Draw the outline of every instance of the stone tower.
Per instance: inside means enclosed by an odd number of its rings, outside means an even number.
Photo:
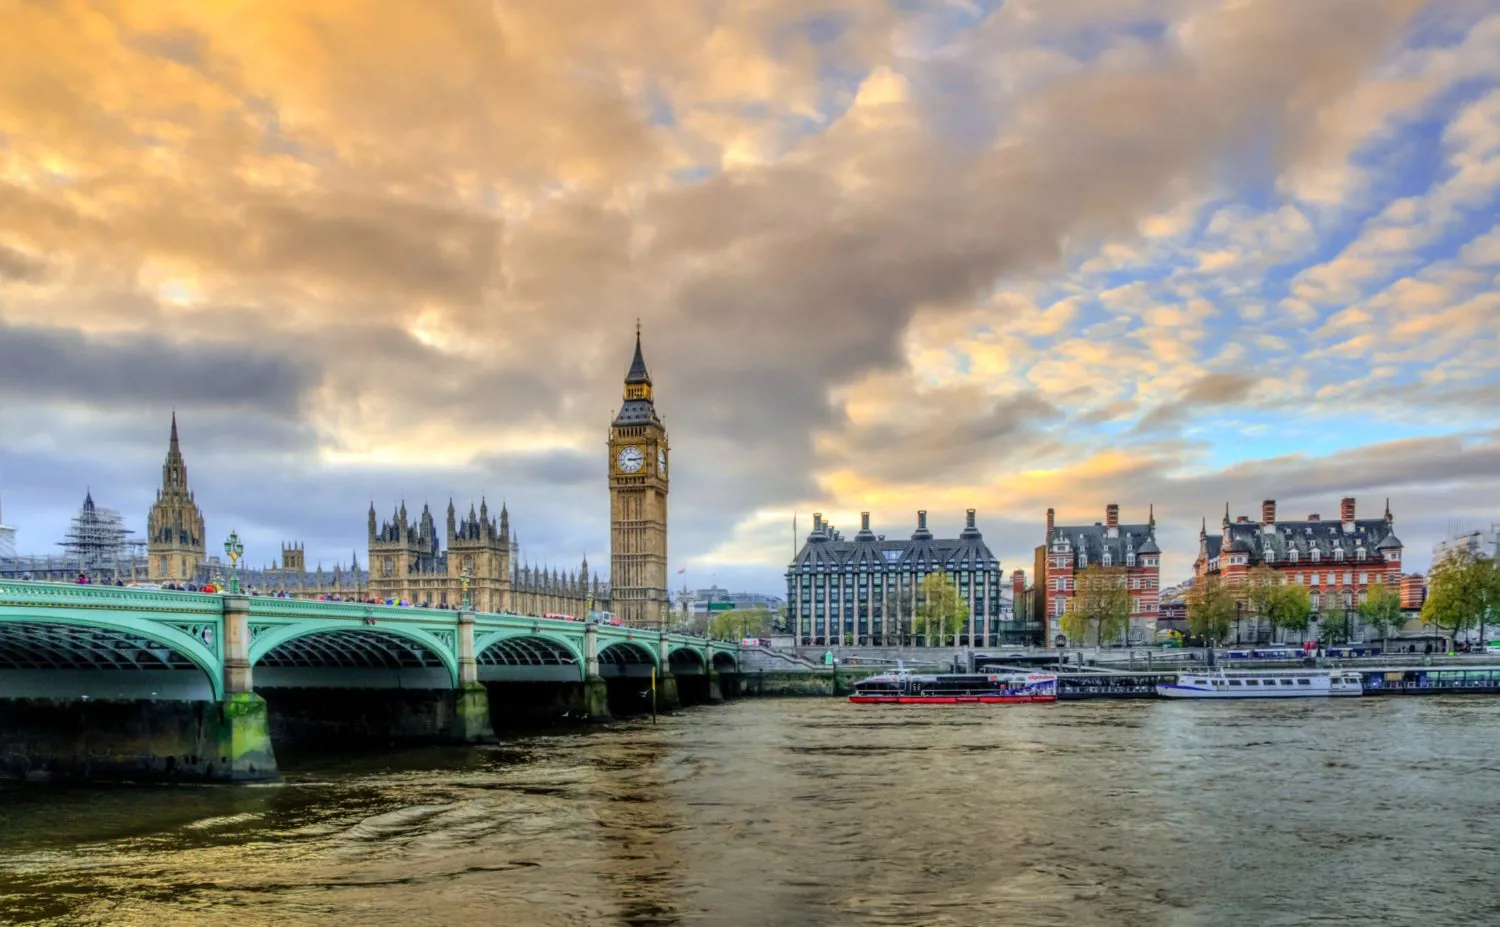
[[[471,505],[467,516],[460,520],[450,498],[447,515],[447,575],[450,589],[456,591],[450,595],[449,604],[457,606],[463,602],[462,578],[466,572],[469,577],[469,601],[476,610],[487,612],[498,612],[510,606],[510,547],[508,515],[497,523],[490,515],[486,500],[482,498],[478,512]]]
[[[188,583],[192,581],[205,558],[205,536],[204,519],[188,486],[187,470],[180,449],[175,411],[172,417],[169,446],[162,472],[162,485],[148,515],[147,546],[149,579],[156,582]]]
[[[640,329],[637,323],[635,353],[624,383],[624,402],[610,428],[608,469],[611,504],[611,608],[628,627],[663,627],[668,603],[667,576],[667,512],[669,443],[666,430],[655,409],[651,381],[641,350]]]

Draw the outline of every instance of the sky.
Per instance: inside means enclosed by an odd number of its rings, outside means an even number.
[[[439,0],[157,0],[142,3],[0,0],[0,494],[22,552],[52,551],[87,489],[143,532],[176,409],[191,481],[212,542],[237,529],[253,565],[276,560],[281,540],[302,541],[310,565],[364,557],[367,508],[505,502],[528,562],[608,564],[607,432],[641,320],[645,353],[673,446],[669,561],[673,583],[784,592],[783,569],[816,511],[850,532],[867,509],[878,532],[904,537],[923,508],[939,533],[956,533],[970,507],[1004,569],[1028,568],[1050,506],[1061,523],[1098,522],[1111,501],[1134,523],[1154,504],[1166,582],[1190,575],[1199,525],[1276,498],[1282,515],[1335,514],[1344,495],[1374,518],[1389,497],[1410,569],[1425,569],[1435,539],[1500,517],[1500,7],[1492,0],[741,0]]]

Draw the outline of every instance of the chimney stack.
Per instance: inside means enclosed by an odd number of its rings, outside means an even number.
[[[1049,538],[1054,528],[1054,509],[1049,507],[1046,511],[1046,528]]]
[[[1340,502],[1341,521],[1346,524],[1351,524],[1355,521],[1356,501],[1354,497],[1345,497]]]
[[[1316,513],[1310,514],[1307,518],[1308,522],[1320,522],[1320,515]]]
[[[1248,516],[1241,515],[1236,517],[1236,523],[1241,524],[1246,524],[1250,522]]]
[[[1261,525],[1269,525],[1274,523],[1276,519],[1276,505],[1275,500],[1263,500],[1261,510]]]
[[[976,510],[971,508],[966,511],[966,527],[972,529],[976,527]]]
[[[822,513],[814,513],[814,532],[821,531],[823,527],[822,517]]]
[[[1106,510],[1106,526],[1110,528],[1116,528],[1118,525],[1118,520],[1119,508],[1117,504],[1112,503],[1107,505]]]
[[[865,532],[870,531],[870,513],[866,511],[861,513],[861,530]]]
[[[927,531],[927,514],[926,510],[919,510],[917,514],[918,516],[918,524],[917,526],[919,531]]]
[[[1011,578],[1012,582],[1013,596],[1013,606],[1018,608],[1025,591],[1025,574],[1023,570],[1018,569],[1013,571]]]

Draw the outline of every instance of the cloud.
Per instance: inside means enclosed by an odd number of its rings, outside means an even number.
[[[169,406],[175,402],[218,411],[247,409],[293,417],[316,376],[314,367],[290,358],[255,351],[247,346],[204,343],[177,345],[157,337],[141,336],[117,341],[91,338],[76,331],[11,327],[0,323],[0,396],[8,403],[59,401],[99,407]]]
[[[1259,381],[1255,378],[1235,373],[1209,373],[1186,386],[1175,400],[1159,406],[1140,419],[1135,429],[1139,433],[1167,430],[1181,426],[1197,411],[1245,401]]]

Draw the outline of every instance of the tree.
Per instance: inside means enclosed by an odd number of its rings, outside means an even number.
[[[1399,628],[1404,624],[1406,619],[1401,607],[1400,597],[1394,583],[1378,583],[1368,586],[1365,600],[1358,605],[1357,611],[1363,624],[1379,632],[1383,640],[1388,639],[1390,632]]]
[[[709,621],[710,636],[721,640],[735,640],[753,637],[770,637],[774,617],[770,611],[763,606],[750,609],[739,609],[714,613]]]
[[[1268,616],[1274,628],[1296,631],[1301,635],[1306,631],[1310,624],[1312,611],[1311,598],[1308,588],[1300,584],[1283,584],[1276,589],[1267,606],[1269,610]]]
[[[906,647],[910,644],[914,635],[914,623],[918,600],[917,592],[911,586],[903,586],[883,607],[883,617],[885,630],[884,643],[888,646]]]
[[[1247,576],[1245,588],[1245,599],[1258,624],[1262,622],[1274,628],[1276,624],[1274,617],[1277,601],[1284,586],[1278,573],[1262,563],[1252,570]]]
[[[1458,634],[1471,628],[1480,628],[1484,622],[1493,594],[1490,590],[1494,568],[1487,558],[1479,558],[1467,550],[1460,549],[1446,556],[1434,565],[1430,574],[1428,596],[1421,612],[1422,620],[1456,638]]]
[[[1070,643],[1086,643],[1092,627],[1092,622],[1082,611],[1077,608],[1077,598],[1064,600],[1066,606],[1060,618],[1060,626]]]
[[[1093,565],[1077,574],[1073,607],[1085,624],[1085,635],[1087,626],[1095,628],[1096,644],[1101,645],[1105,639],[1113,640],[1123,632],[1128,632],[1131,609],[1131,598],[1127,585],[1127,575],[1124,569]]]
[[[956,584],[944,570],[926,575],[921,585],[917,599],[913,625],[916,634],[924,636],[929,646],[941,646],[945,640],[958,634],[969,617],[969,609],[967,603],[960,595]]]
[[[1190,632],[1197,637],[1212,641],[1223,640],[1228,634],[1238,612],[1235,596],[1217,577],[1205,577],[1190,589],[1187,599],[1188,623]]]
[[[1338,593],[1325,591],[1321,594],[1317,614],[1320,641],[1325,640],[1330,643],[1345,643],[1349,636],[1348,630],[1349,616],[1348,610],[1342,605]]]
[[[1479,628],[1481,645],[1489,640],[1488,630],[1500,617],[1500,561],[1490,558],[1476,558],[1474,569],[1476,574],[1475,583],[1482,605],[1479,614]]]

